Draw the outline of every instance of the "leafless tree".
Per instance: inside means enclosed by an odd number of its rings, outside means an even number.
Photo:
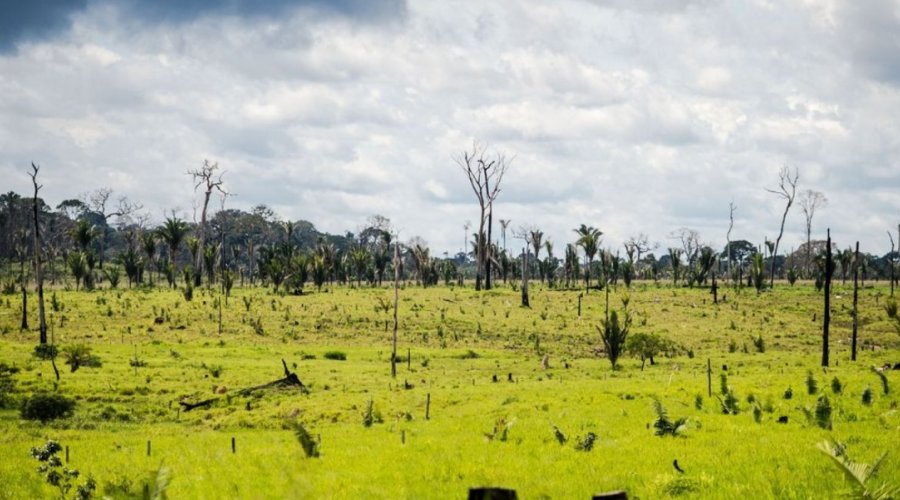
[[[777,189],[766,189],[767,191],[776,195],[785,201],[785,206],[778,236],[776,239],[772,254],[772,258],[770,278],[770,287],[774,287],[774,279],[776,263],[776,259],[779,245],[782,238],[787,215],[795,199],[799,174],[796,168],[791,172],[788,166],[783,166],[779,172],[779,184]]]
[[[805,270],[805,274],[807,278],[811,275],[811,266],[812,262],[811,249],[811,235],[812,221],[816,211],[819,208],[824,208],[827,204],[828,200],[822,192],[807,189],[801,195],[799,203],[805,218],[807,240]]]
[[[392,344],[391,371],[392,378],[396,378],[397,341],[398,329],[399,285],[399,271],[401,266],[400,247],[399,240],[394,245],[393,267],[394,269],[394,296],[393,319]]]
[[[729,226],[728,230],[726,234],[726,244],[728,264],[728,279],[731,279],[732,275],[732,264],[731,247],[731,243],[730,236],[733,229],[734,223],[734,215],[736,208],[732,200],[729,204]]]
[[[219,166],[217,162],[211,164],[209,160],[205,160],[201,168],[187,171],[188,175],[191,175],[195,183],[195,192],[202,187],[204,196],[201,214],[200,224],[198,228],[199,251],[197,253],[194,264],[194,286],[200,286],[204,263],[203,254],[203,250],[205,245],[207,212],[210,199],[213,192],[217,191],[223,195],[227,195],[227,191],[223,188],[223,182],[222,178],[225,172],[217,173]]]
[[[467,150],[454,159],[457,164],[465,173],[478,203],[480,212],[476,250],[476,290],[480,290],[482,285],[482,279],[487,269],[488,275],[485,282],[486,288],[490,290],[489,245],[487,241],[490,237],[492,205],[499,193],[502,181],[511,160],[501,153],[489,153],[485,145],[475,141],[471,150]],[[485,228],[486,223],[488,227],[486,233]]]
[[[44,304],[43,281],[43,272],[41,254],[42,245],[41,240],[38,201],[38,195],[39,191],[42,186],[38,184],[37,178],[40,167],[32,163],[32,172],[29,174],[32,180],[34,188],[34,194],[32,202],[34,231],[33,229],[34,262],[38,299],[39,321],[39,338],[40,344],[47,344],[47,329]]]
[[[649,241],[649,237],[644,233],[639,233],[638,235],[630,237],[624,244],[625,249],[629,259],[633,261],[636,264],[640,262],[642,254],[647,253],[658,247],[658,244],[651,244]]]
[[[888,260],[888,264],[890,268],[890,293],[892,298],[894,296],[895,280],[895,270],[896,264],[895,262],[896,258],[894,254],[895,250],[895,243],[891,231],[887,231],[890,240],[891,248],[890,258]]]
[[[502,237],[503,243],[503,247],[504,253],[506,250],[506,232],[508,227],[512,220],[508,219],[500,219],[499,222],[501,226]]]
[[[105,225],[102,230],[98,239],[100,245],[99,260],[99,265],[102,270],[105,259],[105,251],[108,228],[108,224],[111,218],[117,218],[116,222],[120,227],[130,221],[132,215],[143,209],[143,205],[139,203],[130,201],[127,197],[123,196],[119,197],[113,206],[111,201],[113,190],[107,187],[103,187],[85,195],[81,195],[85,198],[85,206],[89,207],[91,211],[101,216]]]

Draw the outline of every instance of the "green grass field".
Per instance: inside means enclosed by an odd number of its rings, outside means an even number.
[[[883,309],[889,293],[885,284],[860,291],[860,350],[857,362],[850,362],[852,289],[837,285],[832,301],[831,368],[821,369],[822,298],[811,286],[779,284],[773,293],[721,289],[728,301],[714,305],[708,291],[638,283],[627,293],[622,285],[608,296],[611,308],[620,309],[622,295],[629,294],[634,333],[656,333],[680,345],[677,355],[661,356],[641,370],[640,359],[623,358],[617,371],[597,351],[602,345],[596,328],[604,317],[606,294],[598,290],[584,296],[581,318],[577,317],[578,292],[532,288],[530,309],[519,308],[519,293],[506,287],[480,293],[468,288],[401,289],[398,376],[390,377],[390,332],[392,289],[342,288],[299,296],[281,296],[262,289],[236,289],[222,309],[220,333],[218,291],[197,290],[189,303],[178,290],[48,291],[48,316],[57,345],[86,344],[103,364],[72,372],[57,358],[61,376],[57,391],[78,401],[73,417],[44,423],[21,420],[17,407],[0,410],[0,498],[50,498],[56,490],[43,483],[28,450],[54,438],[70,448],[70,465],[97,479],[97,494],[116,498],[139,497],[153,470],[167,469],[169,498],[465,498],[469,487],[490,485],[516,489],[521,498],[587,498],[600,491],[624,489],[633,497],[652,498],[681,495],[720,498],[833,498],[861,492],[816,445],[829,438],[844,443],[852,460],[868,463],[889,452],[870,485],[900,485],[900,415],[897,410],[898,371],[886,371],[890,393],[871,367],[900,362],[900,338]],[[19,368],[13,400],[56,387],[51,363],[32,357],[37,332],[19,332],[20,296],[0,296],[0,361]],[[659,398],[672,418],[687,417],[687,428],[676,437],[655,436],[653,398]],[[283,377],[282,358],[310,389],[308,395],[291,388],[261,390],[242,396],[236,391]],[[320,441],[321,456],[308,459],[292,430],[298,422]],[[827,395],[833,409],[831,431],[818,426],[812,414],[821,395]],[[737,399],[739,414],[724,414],[720,407],[722,373]],[[184,412],[177,403],[219,396],[210,407]],[[589,432],[597,436],[590,451],[575,449]],[[707,394],[707,359],[711,360],[713,398]],[[816,394],[807,393],[808,373],[818,382]],[[362,425],[370,400],[375,424]],[[862,404],[862,392],[871,388],[872,404]],[[329,359],[328,352],[344,353],[346,360]],[[841,382],[840,394],[831,387],[835,377]],[[560,444],[554,426],[568,438]],[[762,336],[764,353],[753,341]]]

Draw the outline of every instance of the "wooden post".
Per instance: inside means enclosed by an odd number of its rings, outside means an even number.
[[[408,348],[407,363],[407,367],[408,371],[411,371],[411,348]]]
[[[399,282],[399,268],[401,261],[399,251],[399,242],[395,244],[395,251],[393,260],[394,272],[394,297],[393,320],[392,346],[391,363],[391,374],[392,378],[396,378],[396,364],[397,344],[398,322],[399,292],[398,284]]]
[[[578,318],[580,318],[582,314],[582,301],[583,293],[579,293],[578,298]]]
[[[711,380],[712,371],[711,368],[711,360],[712,359],[708,358],[707,369],[708,393],[708,397],[712,397]]]
[[[857,357],[857,344],[858,322],[858,285],[859,263],[859,241],[856,242],[854,257],[854,288],[853,295],[852,318],[852,341],[851,360],[855,361]]]
[[[231,439],[231,447],[233,454],[236,453],[236,441],[235,437],[232,436]]]
[[[430,404],[431,400],[430,393],[426,393],[426,403],[425,416],[426,420],[430,420]]]
[[[224,297],[224,293],[223,296],[219,298],[218,319],[218,333],[221,335],[223,332],[223,310],[222,297]]]
[[[401,444],[405,444],[406,438],[406,434],[405,430],[402,430],[401,433]]]
[[[147,455],[148,457],[151,456],[151,441],[149,440],[148,439],[146,449]]]
[[[713,273],[712,280],[711,292],[713,296],[714,304],[718,304],[718,299],[717,295],[718,289],[715,273],[714,275]]]
[[[824,292],[824,306],[823,329],[822,364],[823,367],[829,367],[829,337],[830,315],[830,303],[831,281],[833,267],[831,246],[830,227],[827,231],[826,250],[826,260]]]
[[[69,448],[68,444],[65,448],[65,460],[68,465],[69,462]]]

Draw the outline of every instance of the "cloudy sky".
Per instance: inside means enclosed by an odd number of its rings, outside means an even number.
[[[141,202],[156,221],[173,208],[190,218],[195,194],[187,172],[209,158],[225,168],[231,207],[248,208],[264,202],[285,218],[304,219],[329,232],[355,231],[372,213],[390,217],[405,239],[420,234],[439,254],[461,248],[465,221],[479,217],[473,194],[454,159],[477,139],[513,159],[495,207],[495,217],[538,226],[555,242],[558,255],[582,222],[603,229],[605,246],[618,247],[628,237],[643,231],[664,248],[677,243],[667,237],[680,226],[698,230],[706,243],[724,245],[730,200],[737,206],[733,238],[760,242],[777,235],[783,203],[764,188],[775,187],[783,164],[799,169],[800,189],[822,190],[830,201],[814,220],[814,235],[823,236],[827,225],[841,247],[860,239],[864,250],[882,253],[890,247],[886,231],[900,223],[900,3],[893,1],[784,0],[723,1],[609,0],[516,1],[220,0],[45,0],[0,3],[0,191],[29,192],[28,163],[40,163],[45,196],[52,204],[102,186]],[[796,206],[789,216],[782,248],[787,250],[805,240],[803,215]]]

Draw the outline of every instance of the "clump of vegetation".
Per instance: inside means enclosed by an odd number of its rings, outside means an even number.
[[[557,426],[553,426],[554,434],[554,436],[557,441],[560,445],[564,445],[568,440],[566,436]]]
[[[480,358],[480,355],[476,352],[472,350],[466,350],[468,351],[458,356],[459,359],[467,360],[470,359],[476,359]]]
[[[490,432],[485,433],[485,435],[489,441],[497,440],[503,442],[507,441],[509,432],[515,421],[514,419],[510,420],[500,416],[495,422],[493,428]]]
[[[206,367],[208,374],[215,378],[219,378],[224,370],[222,366],[220,365],[211,365]]]
[[[676,436],[686,428],[687,419],[683,417],[677,419],[673,421],[669,419],[666,410],[658,398],[653,398],[653,408],[657,416],[653,426],[655,429],[655,436]]]
[[[62,353],[66,364],[70,366],[72,372],[77,371],[81,366],[90,367],[98,367],[102,366],[102,362],[99,357],[92,354],[92,349],[84,344],[75,344],[63,348]]]
[[[760,333],[756,338],[751,338],[753,344],[755,348],[757,353],[764,353],[766,349],[765,342]]]
[[[15,391],[15,380],[12,376],[20,370],[17,367],[9,366],[4,363],[0,363],[0,408],[9,408],[13,403],[13,398],[12,396]]]
[[[591,451],[596,440],[598,436],[593,432],[588,432],[583,436],[576,437],[575,451],[583,451],[587,452]]]
[[[813,371],[808,371],[806,381],[807,391],[809,395],[815,395],[818,391],[818,387],[817,382],[813,375]]]
[[[52,344],[40,344],[34,347],[33,356],[41,360],[50,360],[55,358],[58,354],[58,350],[56,346]]]
[[[674,346],[672,342],[654,333],[639,332],[632,335],[627,338],[625,346],[625,350],[633,356],[640,358],[641,362],[641,370],[643,371],[646,361],[649,360],[651,365],[655,364],[654,357],[660,354],[673,350]]]
[[[791,400],[793,396],[793,392],[791,387],[788,387],[784,392],[782,397],[786,400]]]
[[[838,377],[834,377],[831,382],[831,388],[833,393],[835,394],[839,394],[841,393],[843,388],[841,382]]]
[[[296,422],[294,432],[305,454],[309,458],[315,458],[320,456],[319,448],[319,444],[312,436],[302,424]]]
[[[870,406],[872,403],[873,397],[873,393],[872,388],[868,387],[863,391],[862,396],[862,404],[866,406]]]
[[[329,351],[323,354],[324,359],[344,361],[348,358],[345,353],[341,351]]]
[[[818,426],[824,429],[831,430],[832,428],[832,407],[827,395],[823,395],[818,398],[814,411],[815,421]]]
[[[383,419],[381,413],[374,409],[374,404],[372,399],[369,399],[366,409],[363,415],[363,425],[366,427],[370,427],[376,423],[382,423]]]
[[[75,401],[59,394],[51,393],[37,393],[23,401],[20,411],[21,417],[26,420],[38,420],[43,423],[60,418],[65,418],[71,416],[74,410],[75,405]]]
[[[622,298],[623,306],[623,313],[624,319],[620,322],[618,313],[614,310],[610,311],[608,320],[604,321],[602,328],[599,326],[596,327],[601,336],[607,357],[611,363],[613,370],[617,369],[617,362],[624,349],[632,320],[627,308],[629,300],[627,296]]]
[[[45,481],[59,491],[59,498],[63,499],[67,498],[70,490],[75,487],[74,499],[82,500],[91,498],[96,488],[96,483],[90,475],[84,483],[78,485],[74,484],[81,473],[77,470],[63,466],[62,460],[57,455],[63,448],[57,441],[49,440],[43,447],[31,447],[30,456],[41,463],[37,470],[43,477]]]

